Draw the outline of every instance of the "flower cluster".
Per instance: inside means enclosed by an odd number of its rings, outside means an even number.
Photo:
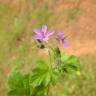
[[[49,38],[55,33],[52,31],[48,30],[47,25],[43,25],[41,30],[37,28],[34,29],[35,34],[34,39],[39,40],[40,42],[44,42],[42,41],[47,42],[48,42]],[[58,32],[57,34],[57,38],[58,42],[64,46],[65,47],[69,46],[68,45],[68,43],[65,37],[63,37],[63,33],[62,32]]]
[[[49,37],[53,35],[55,33],[51,31],[47,31],[47,26],[45,25],[43,25],[41,30],[40,30],[36,28],[35,27],[34,31],[36,34],[34,38],[37,40],[48,42]]]

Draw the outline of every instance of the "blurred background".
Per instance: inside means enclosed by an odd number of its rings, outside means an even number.
[[[33,28],[36,27],[40,28],[43,24],[47,24],[50,29],[55,29],[53,30],[64,32],[65,35],[68,36],[69,43],[69,47],[66,49],[62,49],[62,50],[71,54],[73,54],[79,57],[81,64],[81,69],[79,73],[77,73],[77,76],[73,76],[62,78],[60,80],[61,84],[57,84],[57,86],[54,90],[54,96],[96,96],[96,0],[0,0],[0,96],[6,96],[6,80],[9,72],[13,70],[14,69],[21,70],[30,70],[30,65],[32,68],[32,58],[35,54],[33,47],[32,38],[33,34]]]

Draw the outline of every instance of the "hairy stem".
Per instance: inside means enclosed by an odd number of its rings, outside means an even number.
[[[49,68],[52,68],[52,63],[51,54],[50,50],[48,50],[49,56],[50,63]]]

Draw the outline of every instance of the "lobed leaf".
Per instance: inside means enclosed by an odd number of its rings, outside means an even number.
[[[66,54],[62,54],[61,58],[62,64],[61,65],[61,69],[64,73],[65,72],[69,73],[74,71],[78,71],[80,67],[80,63],[78,58],[76,56],[72,55],[71,56]]]
[[[9,75],[8,80],[8,87],[9,91],[8,92],[8,96],[30,96],[30,92],[29,79],[29,74],[22,74],[19,72],[13,72]]]

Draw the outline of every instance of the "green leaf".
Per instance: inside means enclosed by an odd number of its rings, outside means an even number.
[[[13,89],[17,88],[21,88],[24,87],[23,84],[22,79],[23,81],[23,77],[21,73],[17,72],[11,72],[13,73],[9,74],[8,81],[9,88]]]
[[[69,60],[70,56],[71,55],[65,54],[61,54],[61,61],[65,62]]]
[[[25,90],[22,88],[17,88],[19,89],[14,89],[9,91],[8,94],[8,96],[25,96],[23,95],[27,96],[25,94]]]
[[[59,75],[57,71],[56,70],[52,70],[51,75],[51,82],[54,86],[55,85],[59,77]]]
[[[44,86],[47,86],[49,84],[50,80],[50,76],[49,69],[43,69],[37,68],[33,70],[31,74],[31,78],[30,82],[33,87],[33,88],[41,85],[44,84]]]
[[[44,69],[48,68],[49,66],[48,67],[49,61],[48,60],[44,58],[45,59],[39,58],[38,59],[37,58],[35,62],[39,68]]]
[[[32,91],[31,96],[45,96],[45,90],[46,88],[44,86],[40,85],[40,86],[33,88]]]
[[[33,88],[32,96],[46,96],[44,95],[46,91],[46,90],[50,84],[51,84],[55,85],[58,78],[58,76],[57,72],[53,69],[43,69],[38,68],[34,69],[30,75],[30,83]]]
[[[61,53],[59,48],[58,47],[54,49],[54,55],[56,59],[61,57]]]
[[[80,67],[80,63],[78,58],[76,56],[72,55],[71,56],[66,54],[62,54],[61,61],[62,61],[61,68],[62,71],[65,72],[69,73],[74,71],[78,71]]]
[[[48,72],[46,73],[46,77],[44,81],[44,85],[47,86],[51,81],[51,74],[52,73]]]
[[[22,74],[19,72],[13,72],[9,75],[8,80],[8,88],[9,92],[8,90],[8,96],[29,96],[30,95],[30,91],[29,80],[29,74]]]

